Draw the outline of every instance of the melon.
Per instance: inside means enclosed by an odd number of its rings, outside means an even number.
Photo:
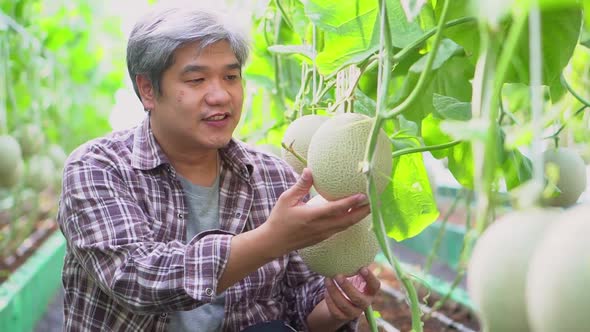
[[[567,207],[576,203],[581,194],[585,191],[587,181],[586,170],[586,166],[583,159],[577,152],[570,148],[558,148],[556,149],[549,149],[544,152],[544,159],[545,165],[552,164],[558,168],[559,172],[558,180],[556,185],[560,192],[552,197],[544,199],[544,203],[550,206]]]
[[[305,115],[298,118],[290,124],[284,133],[282,143],[291,148],[300,156],[304,159],[307,159],[307,153],[311,138],[315,132],[328,118],[325,116],[315,115]],[[297,173],[301,174],[306,165],[290,152],[281,147],[281,156]]]
[[[62,169],[67,158],[67,155],[61,146],[56,144],[50,144],[47,150],[47,155],[52,161],[57,169]]]
[[[536,332],[577,331],[590,331],[590,316],[588,312],[590,305],[590,292],[587,287],[590,283],[590,242],[587,237],[590,232],[590,204],[581,204],[564,211],[560,218],[547,230],[547,234],[539,244],[532,257],[527,277],[527,287],[526,294],[529,319],[532,329]]]
[[[21,159],[19,159],[16,166],[10,174],[0,176],[0,188],[10,189],[16,186],[22,179],[24,175],[24,161]]]
[[[0,138],[0,182],[5,183],[11,182],[13,180],[9,177],[13,177],[22,162],[22,157],[21,150],[20,146],[15,138],[9,135],[2,135]]]
[[[327,277],[333,277],[338,274],[342,274],[346,276],[351,276],[358,273],[359,269],[372,263],[380,249],[377,239],[372,229],[372,223],[371,214],[364,218],[364,219],[342,231],[337,233],[325,240],[314,245],[297,250],[299,254],[310,270]],[[307,202],[308,205],[326,204],[328,201],[320,195],[317,195]]]
[[[39,126],[35,124],[29,123],[20,128],[15,132],[15,136],[21,146],[23,158],[27,159],[36,153],[40,151],[45,142],[45,138],[44,134]]]
[[[526,210],[513,211],[501,217],[489,226],[475,244],[467,269],[467,289],[485,331],[490,332],[515,331],[524,332],[530,331],[527,316],[527,309],[525,297],[526,291],[526,283],[528,267],[535,248],[540,242],[550,225],[555,223],[559,217],[560,209],[551,209],[531,208]]]
[[[365,151],[374,120],[366,115],[351,113],[341,113],[324,122],[317,130],[311,139],[307,155],[308,166],[312,172],[315,188],[320,195],[331,201],[343,198],[356,193],[367,193],[367,186],[366,175],[362,173],[361,165],[365,157]],[[375,151],[374,164],[372,169],[378,192],[382,192],[389,182],[392,170],[392,144],[386,133],[380,129]]]
[[[26,172],[26,176],[25,183],[28,187],[38,191],[41,191],[52,185],[55,178],[55,167],[52,160],[48,157],[44,155],[33,155],[28,162],[28,166]]]

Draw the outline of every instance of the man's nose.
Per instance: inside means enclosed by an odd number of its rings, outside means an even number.
[[[228,103],[231,98],[229,91],[225,84],[219,80],[215,80],[210,83],[207,93],[205,96],[205,100],[208,104],[213,105],[217,105],[224,104]]]

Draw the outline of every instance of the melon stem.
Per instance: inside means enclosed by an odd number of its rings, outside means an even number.
[[[297,158],[306,168],[307,164],[307,160],[296,152],[292,147],[292,144],[288,146],[283,142],[281,142],[281,146],[287,151]]]

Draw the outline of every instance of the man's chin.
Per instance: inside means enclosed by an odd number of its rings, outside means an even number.
[[[217,141],[213,142],[210,143],[210,147],[214,149],[222,149],[228,146],[232,138],[230,136],[230,138],[215,140]]]

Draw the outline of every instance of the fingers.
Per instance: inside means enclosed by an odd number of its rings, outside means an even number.
[[[325,278],[325,283],[327,292],[325,297],[328,307],[335,318],[342,320],[350,320],[359,316],[368,306],[372,304],[374,298],[380,288],[380,281],[368,268],[364,267],[360,270],[360,274],[355,276],[356,279],[362,278],[365,282],[361,282],[363,287],[357,287],[353,282],[353,278],[345,278],[341,275],[337,275],[334,279],[330,278]]]
[[[357,307],[343,295],[332,278],[325,278],[326,291],[327,291],[325,298],[329,309],[333,316],[337,319],[343,321],[348,321],[360,316],[364,309]]]
[[[366,267],[363,267],[360,271],[361,276],[363,277],[366,283],[365,289],[364,289],[363,293],[369,296],[375,296],[378,292],[380,289],[381,284],[379,279]]]
[[[366,295],[361,291],[356,288],[351,281],[347,279],[340,275],[336,277],[336,281],[342,290],[345,295],[349,299],[348,301],[358,308],[362,310],[368,306],[371,302],[371,297]]]
[[[313,184],[313,178],[310,169],[304,168],[301,175],[296,183],[291,187],[287,190],[282,193],[277,203],[282,203],[291,206],[297,205],[304,196],[308,194]]]
[[[352,209],[358,208],[359,206],[368,207],[368,204],[365,204],[367,199],[366,195],[362,194],[356,194],[345,198],[335,201],[328,202],[319,206],[315,207],[318,217],[330,217],[343,215]]]

